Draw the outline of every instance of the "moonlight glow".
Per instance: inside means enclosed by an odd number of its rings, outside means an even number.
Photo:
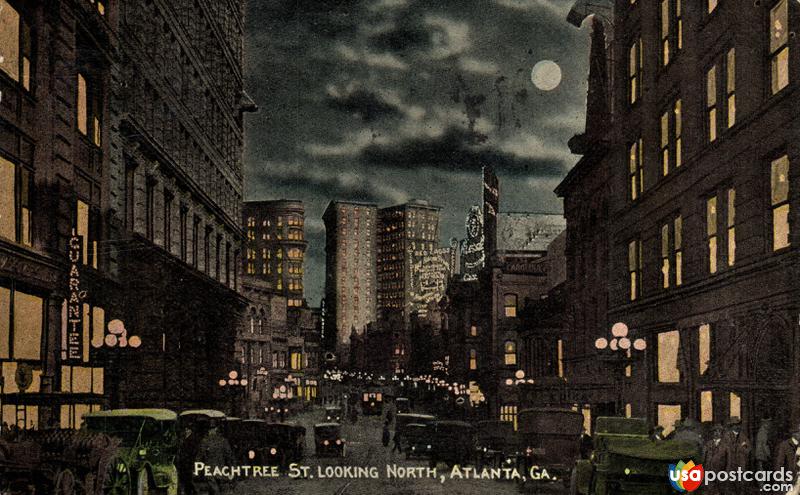
[[[555,62],[548,60],[544,60],[537,63],[533,68],[531,74],[531,79],[534,85],[539,89],[545,91],[551,91],[558,87],[562,78],[562,72],[560,66]]]

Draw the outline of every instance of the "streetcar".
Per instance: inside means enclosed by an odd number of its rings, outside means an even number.
[[[362,415],[382,415],[383,411],[383,404],[384,396],[382,388],[377,386],[372,386],[364,390],[361,397]]]

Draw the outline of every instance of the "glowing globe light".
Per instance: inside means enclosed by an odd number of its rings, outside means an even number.
[[[613,325],[611,330],[613,336],[618,338],[627,336],[629,331],[628,327],[625,323],[619,322]]]
[[[603,350],[607,348],[609,344],[607,339],[600,337],[602,338],[598,338],[595,342],[595,347],[599,350]]]

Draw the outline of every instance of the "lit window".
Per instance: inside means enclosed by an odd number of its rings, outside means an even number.
[[[708,140],[713,143],[717,138],[717,70],[716,65],[711,67],[707,73],[706,96],[706,108]]]
[[[516,342],[512,341],[506,341],[504,345],[504,364],[507,366],[513,366],[517,364]]]
[[[770,13],[770,45],[771,83],[772,93],[775,94],[787,86],[789,82],[789,49],[788,42],[789,38],[788,11],[788,0],[780,0],[772,9]]]
[[[470,328],[470,336],[472,337],[476,337],[478,334],[478,329],[476,325],[471,325]]]
[[[502,405],[500,412],[500,420],[503,421],[513,423],[515,432],[517,429],[517,405]]]
[[[701,376],[705,374],[708,369],[711,355],[711,328],[709,324],[705,324],[698,327],[698,369]]]
[[[728,52],[726,58],[726,95],[727,117],[727,124],[728,128],[733,127],[736,122],[736,76],[735,49],[731,48]]]
[[[790,246],[789,233],[789,212],[790,208],[789,203],[789,163],[788,156],[785,155],[771,162],[771,198],[773,233],[773,249],[778,250]]]
[[[707,12],[709,13],[713,12],[716,8],[718,4],[718,0],[707,0]]]
[[[707,237],[709,268],[709,272],[713,274],[717,273],[718,265],[717,266],[718,248],[717,225],[717,197],[715,196],[707,200]]]
[[[658,425],[662,427],[664,435],[668,435],[674,431],[675,424],[682,419],[681,405],[667,405],[659,404],[657,407]]]
[[[97,217],[90,209],[89,205],[83,201],[78,199],[76,209],[76,234],[82,237],[82,258],[83,264],[92,266],[95,270],[98,266],[98,245],[96,237],[97,227]]]
[[[630,103],[633,104],[637,102],[641,96],[641,82],[643,57],[642,50],[642,41],[639,37],[631,46],[629,50],[629,83]]]
[[[709,390],[704,390],[706,391],[701,391],[700,398],[700,420],[702,423],[706,423],[710,424],[713,420],[713,392]]]
[[[630,288],[630,300],[632,301],[636,300],[641,293],[642,251],[642,245],[640,240],[634,240],[629,243],[628,250],[628,265]]]
[[[735,225],[736,217],[735,202],[736,196],[735,189],[729,189],[727,193],[727,261],[729,266],[735,265],[736,248]]]
[[[670,60],[670,0],[661,0],[661,33],[662,55],[662,61],[665,66],[669,64]]]
[[[77,128],[84,135],[88,136],[96,146],[100,146],[101,142],[101,113],[102,109],[101,98],[101,91],[99,85],[88,74],[78,73],[77,78]]]
[[[516,294],[504,294],[504,307],[505,317],[509,318],[513,318],[517,317],[517,299],[518,299]]]
[[[675,270],[675,285],[678,286],[682,285],[682,216],[677,216],[674,221],[674,248]]]
[[[41,298],[18,291],[12,291],[8,288],[0,287],[0,358],[7,359],[40,361],[42,357],[41,348],[41,340],[43,329],[43,302]],[[13,347],[8,347],[10,342]],[[10,392],[6,388],[6,393]],[[13,314],[11,310],[13,306]]]
[[[729,418],[741,418],[741,396],[734,392],[729,393]]]
[[[683,34],[682,11],[682,0],[675,0],[676,6],[676,26],[677,34],[676,32],[677,40],[677,47],[680,51],[683,47]]]
[[[557,340],[557,347],[558,369],[558,376],[564,378],[564,343],[562,339]]]
[[[0,236],[28,245],[32,245],[30,191],[32,173],[27,169],[0,157],[0,199]]]
[[[472,370],[477,370],[477,351],[474,349],[470,349],[469,354],[469,369]]]
[[[662,264],[661,268],[662,276],[662,288],[669,288],[670,284],[670,244],[669,240],[670,236],[670,227],[669,223],[662,226],[661,233],[661,250]]]
[[[643,140],[640,138],[631,145],[629,149],[629,167],[630,189],[631,200],[635,200],[640,196],[644,189],[643,150]]]
[[[682,164],[682,100],[679,99],[675,101],[673,108],[674,143],[675,157],[675,163],[676,167],[680,167]]]
[[[680,337],[678,331],[663,332],[658,334],[658,347],[657,351],[658,367],[658,381],[662,383],[676,383],[680,382],[680,373],[678,365],[678,360],[680,344]]]
[[[32,52],[33,54],[32,43],[33,39],[30,27],[21,17],[18,12],[5,0],[0,0],[0,69],[12,79],[22,84],[23,88],[27,90],[31,90]]]
[[[670,160],[669,155],[669,144],[670,112],[665,112],[661,117],[661,124],[660,128],[661,138],[661,149],[662,169],[662,173],[665,177],[669,172],[669,162]]]

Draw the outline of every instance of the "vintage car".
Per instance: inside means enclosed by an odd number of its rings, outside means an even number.
[[[203,424],[213,419],[216,420],[225,420],[226,416],[222,411],[207,409],[196,409],[194,410],[188,410],[181,412],[178,416],[178,428],[179,432],[183,432],[187,429],[191,429],[197,431],[198,427],[202,428]]]
[[[583,415],[579,412],[568,409],[549,407],[533,408],[520,411],[517,418],[518,430],[518,450],[517,461],[518,469],[524,470],[525,481],[524,488],[538,491],[546,489],[565,490],[569,487],[571,471],[576,462],[580,457],[581,435],[583,431]]]
[[[570,495],[596,495],[639,494],[666,495],[674,493],[670,483],[664,481],[670,465],[678,460],[699,459],[698,445],[692,443],[673,440],[655,440],[651,438],[651,427],[645,418],[599,417],[596,421],[594,440],[594,452],[590,459],[578,461],[573,470]]]
[[[162,409],[120,409],[87,413],[84,417],[84,428],[91,432],[104,433],[117,439],[121,442],[115,458],[109,465],[105,494],[126,495],[133,493],[150,493],[157,490],[172,495],[177,493],[178,477],[175,461],[177,453],[177,415],[173,411]]]
[[[405,425],[414,424],[428,424],[436,420],[435,416],[423,414],[400,413],[395,417],[395,432],[400,432],[403,436]]]
[[[264,459],[264,450],[268,441],[267,423],[263,420],[257,419],[242,420],[226,422],[225,435],[229,441],[235,457],[240,464],[245,465],[249,464],[260,465]]]
[[[301,426],[284,423],[271,423],[264,426],[267,432],[266,442],[263,446],[263,455],[258,458],[268,465],[276,465],[285,468],[292,462],[299,462],[304,456],[306,429]]]
[[[429,424],[408,423],[404,427],[402,436],[407,459],[416,458],[427,458],[431,456],[432,447]]]
[[[513,423],[507,421],[491,420],[479,421],[476,426],[476,466],[480,467],[495,467],[512,466],[516,463],[517,448],[517,444],[515,440],[514,427]]]
[[[379,386],[370,386],[364,390],[361,396],[361,407],[363,415],[381,415],[383,411],[383,389]]]
[[[344,457],[345,453],[345,440],[342,436],[341,431],[341,425],[338,423],[321,423],[314,426],[315,442],[315,454],[318,456],[333,456]]]
[[[397,414],[404,413],[410,413],[412,408],[411,405],[411,400],[407,398],[403,397],[399,397],[395,399],[395,405]]]
[[[344,417],[342,407],[337,407],[329,406],[324,408],[324,413],[325,421],[328,422],[337,422],[337,423],[342,421]]]
[[[440,462],[444,462],[449,465],[466,465],[473,462],[476,442],[475,429],[469,422],[449,421],[434,421],[429,424],[431,441],[430,466],[434,467]]]

